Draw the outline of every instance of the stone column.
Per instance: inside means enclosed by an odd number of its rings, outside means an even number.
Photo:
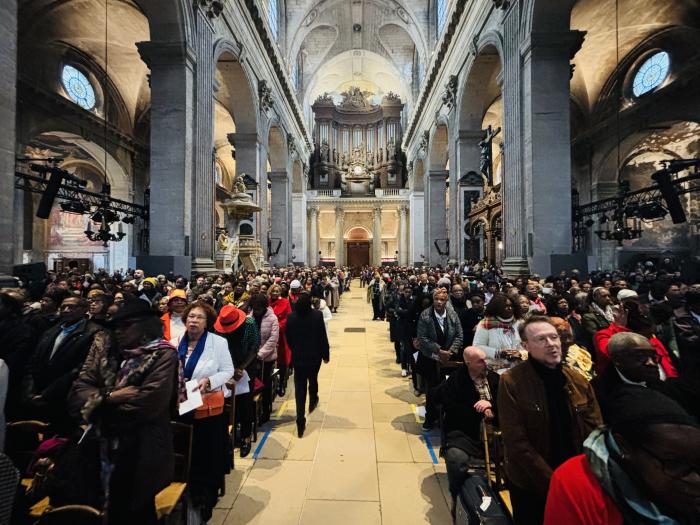
[[[0,120],[6,124],[0,137],[0,272],[10,274],[14,263],[19,262],[15,258],[15,232],[22,229],[23,220],[14,221],[15,201],[14,177],[15,165],[15,134],[16,104],[17,60],[17,0],[9,0],[0,4],[0,68],[2,72],[0,79]]]
[[[372,264],[376,266],[381,266],[382,262],[382,246],[381,223],[381,214],[382,212],[381,205],[377,205],[373,210],[373,235],[372,252],[373,250]]]
[[[532,33],[522,48],[523,123],[522,134],[524,141],[523,173],[525,208],[525,231],[527,235],[528,257],[531,271],[543,275],[551,274],[551,255],[570,255],[572,246],[571,225],[571,202],[570,81],[570,58],[583,42],[583,33],[571,31],[560,33]]]
[[[318,248],[319,250],[318,241],[318,222],[319,208],[316,206],[311,206],[308,211],[309,217],[309,265],[314,266],[318,265],[319,261]]]
[[[202,10],[205,4],[199,3],[196,12],[196,23],[197,43],[196,94],[195,155],[193,209],[194,221],[192,234],[194,238],[194,258],[192,264],[192,271],[213,271],[217,268],[214,261],[215,221],[214,207],[215,195],[215,179],[213,161],[213,140],[214,118],[213,113],[214,77],[215,64],[211,58],[214,30],[212,23],[213,12],[206,13]]]
[[[192,208],[193,169],[195,136],[193,126],[195,113],[194,86],[195,53],[186,42],[166,43],[148,41],[137,43],[140,55],[150,68],[151,100],[150,165],[150,233],[149,242],[151,255],[176,257],[191,256]],[[211,91],[206,95],[211,99]]]
[[[408,210],[406,205],[402,205],[398,207],[399,225],[398,247],[399,255],[399,264],[404,265],[408,264],[408,239],[407,216]]]
[[[504,111],[503,120],[505,151],[504,161],[507,169],[502,186],[503,206],[504,269],[507,275],[514,276],[529,273],[529,268],[526,253],[526,236],[523,230],[524,222],[524,208],[522,163],[523,133],[521,127],[521,94],[520,13],[520,9],[510,9],[504,21],[504,32],[503,103]]]
[[[344,264],[344,211],[342,206],[336,206],[335,210],[336,216],[335,254],[335,265],[339,267]]]
[[[271,239],[272,237],[271,249],[274,250],[281,239],[282,243],[279,251],[276,256],[272,256],[271,263],[278,266],[285,266],[289,264],[291,255],[290,237],[291,224],[288,219],[288,215],[290,203],[288,176],[287,171],[275,171],[266,173],[271,185]]]
[[[445,170],[432,170],[428,173],[426,189],[427,242],[426,253],[428,263],[432,265],[445,263],[444,257],[439,254],[435,245],[435,241],[439,239],[445,239],[447,236],[445,206],[446,186],[446,182],[449,172]],[[440,240],[441,249],[444,249],[444,240]]]
[[[479,173],[480,161],[481,154],[479,144],[485,133],[480,129],[465,129],[459,131],[457,151],[457,157],[459,161],[459,176],[461,177],[471,171]],[[458,260],[461,261],[465,259],[465,251],[464,247],[467,242],[464,228],[468,221],[464,216],[464,206],[467,205],[463,197],[463,191],[471,189],[482,189],[481,185],[479,188],[467,187],[458,188],[459,196],[457,200],[459,208],[458,212],[459,216],[458,224],[460,229],[453,238],[457,239],[458,246],[455,251]]]
[[[240,176],[246,174],[254,180],[258,181],[258,174],[261,155],[260,153],[261,147],[260,142],[256,133],[239,133],[227,133],[228,142],[235,148],[236,172],[236,176]],[[261,217],[262,211],[252,220],[255,226],[258,239],[262,240],[263,247],[266,251],[266,241],[267,224],[263,222]],[[261,191],[266,191],[266,187],[258,184],[257,190],[253,192],[253,200],[259,204]],[[265,217],[268,215],[265,209]]]
[[[409,212],[410,232],[406,232],[410,235],[410,249],[407,263],[410,264],[422,263],[423,259],[420,255],[425,255],[425,239],[424,235],[425,215],[424,206],[425,208],[425,196],[423,191],[413,191],[409,197]]]

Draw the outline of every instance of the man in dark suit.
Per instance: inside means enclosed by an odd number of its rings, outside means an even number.
[[[434,390],[434,402],[442,408],[444,416],[443,423],[443,434],[445,438],[445,457],[449,486],[454,503],[468,475],[469,466],[474,458],[484,458],[484,448],[481,436],[480,426],[483,419],[494,420],[499,378],[498,374],[488,370],[485,352],[476,347],[471,346],[464,349],[463,355],[465,364],[452,373],[447,379]]]
[[[60,321],[58,325],[48,330],[39,342],[23,383],[24,398],[30,417],[37,418],[51,423],[54,431],[63,435],[68,434],[75,428],[75,423],[68,414],[66,407],[66,399],[74,381],[78,375],[93,341],[95,334],[102,328],[87,319],[88,300],[77,297],[68,297],[62,301],[60,308]]]

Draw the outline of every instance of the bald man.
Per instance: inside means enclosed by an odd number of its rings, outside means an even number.
[[[444,414],[445,457],[450,491],[453,499],[453,507],[460,490],[468,476],[468,468],[473,458],[484,458],[484,449],[481,439],[480,424],[483,419],[494,420],[499,375],[487,369],[486,354],[477,347],[469,346],[463,350],[464,364],[451,374],[449,378],[434,390],[434,400],[437,405],[441,406]]]

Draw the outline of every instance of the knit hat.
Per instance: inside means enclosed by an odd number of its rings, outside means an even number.
[[[290,283],[290,289],[297,289],[301,288],[301,284],[299,280],[295,279]]]
[[[153,285],[154,287],[158,285],[158,282],[156,278],[152,277],[147,277],[143,279],[143,282],[147,282]]]
[[[618,292],[617,297],[618,301],[622,301],[626,299],[638,297],[638,293],[633,290],[627,289],[623,289]]]

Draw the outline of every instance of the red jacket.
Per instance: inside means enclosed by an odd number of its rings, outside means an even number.
[[[159,318],[163,321],[164,333],[163,337],[166,341],[170,341],[171,337],[170,328],[170,316],[169,312],[167,312]]]
[[[551,477],[545,510],[544,525],[623,525],[623,518],[614,501],[604,490],[590,468],[585,455],[581,454],[568,460],[555,470]]]
[[[291,360],[291,353],[286,340],[286,325],[288,316],[291,312],[291,306],[288,299],[281,297],[274,302],[269,303],[278,319],[279,331],[277,358],[278,366],[283,365],[288,366]]]
[[[610,361],[610,355],[607,348],[609,340],[613,335],[623,332],[631,332],[628,328],[611,323],[608,328],[603,329],[596,332],[594,339],[596,354],[596,370],[598,374],[602,373]],[[661,359],[660,365],[667,377],[677,377],[678,373],[672,363],[667,351],[659,339],[653,336],[649,340]]]

